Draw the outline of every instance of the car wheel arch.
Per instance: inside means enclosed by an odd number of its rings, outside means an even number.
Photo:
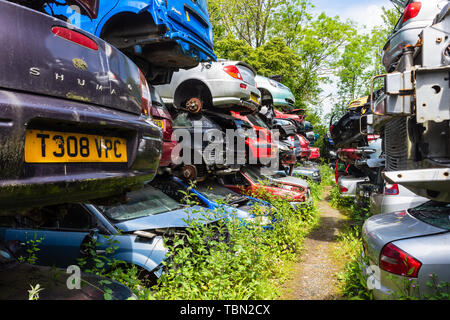
[[[145,256],[141,254],[129,252],[125,252],[127,253],[120,253],[114,256],[113,258],[120,261],[124,261],[125,263],[130,265],[134,265],[149,272],[152,272],[159,264],[154,261],[151,257]]]
[[[210,87],[203,81],[198,79],[188,79],[178,85],[174,93],[174,105],[179,108],[187,99],[192,98],[192,88],[196,86],[197,92],[194,93],[195,95],[200,94],[199,98],[201,98],[206,105],[212,106],[212,99],[213,99]]]
[[[145,11],[141,12],[136,10],[136,8],[126,8],[124,11],[116,12],[112,15],[106,18],[102,25],[99,25],[96,31],[99,37],[110,43],[115,44],[108,39],[108,35],[112,33],[117,29],[123,29],[123,25],[140,27],[148,29],[153,31],[157,31],[158,27],[156,24],[152,15],[149,11]]]
[[[261,93],[261,104],[264,105],[272,105],[273,103],[273,96],[271,92],[267,89],[262,87],[258,87]]]

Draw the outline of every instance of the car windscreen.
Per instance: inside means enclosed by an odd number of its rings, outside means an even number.
[[[146,187],[146,188],[136,191],[127,194],[128,200],[126,204],[123,204],[111,206],[96,206],[100,211],[109,218],[117,221],[121,221],[139,218],[163,213],[183,208],[184,206],[173,199],[161,191],[153,187]]]
[[[258,183],[262,183],[267,184],[269,178],[268,177],[263,175],[256,170],[247,168],[246,167],[243,171],[243,173],[247,175],[253,182]]]
[[[254,115],[247,115],[248,120],[256,126],[260,126],[260,127],[268,129],[268,127],[264,121],[258,117]]]
[[[433,201],[429,201],[417,207],[407,210],[411,215],[421,221],[436,227],[441,228],[446,230],[450,230],[450,203],[442,203]]]
[[[185,113],[181,113],[174,119],[173,120],[173,127],[176,128],[191,128],[195,126],[197,128],[203,128],[207,129],[212,128],[216,128],[215,124],[210,120],[206,117],[201,115],[192,115]]]
[[[233,202],[242,198],[242,196],[223,186],[216,182],[205,182],[207,181],[196,184],[198,185],[195,188],[196,190],[204,195],[209,199],[215,201],[225,201],[226,203]]]
[[[284,172],[271,172],[269,171],[265,176],[277,179],[278,178],[282,178],[287,177],[287,174]]]

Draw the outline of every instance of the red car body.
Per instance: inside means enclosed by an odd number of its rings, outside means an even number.
[[[250,175],[241,171],[236,174],[236,178],[234,180],[234,176],[228,176],[224,179],[226,187],[240,194],[254,196],[256,197],[262,190],[266,193],[286,199],[290,200],[292,202],[306,202],[306,192],[304,188],[298,186],[271,182],[269,185],[260,184],[258,181],[254,181]]]
[[[172,151],[177,144],[177,140],[172,140],[173,128],[173,121],[171,116],[169,112],[162,101],[162,100],[153,87],[154,86],[150,86],[150,91],[152,102],[151,115],[155,124],[162,129],[163,136],[162,152],[159,167],[170,167],[176,159],[172,159]]]
[[[339,159],[347,163],[354,163],[356,159],[357,160],[361,159],[361,151],[355,148],[339,148],[337,152]]]
[[[284,113],[277,110],[274,110],[275,116],[276,118],[283,119],[296,120],[294,121],[302,122],[303,119],[304,118],[297,115]]]
[[[310,153],[309,160],[312,160],[320,158],[320,149],[316,147],[310,147],[310,151],[311,151]]]
[[[256,140],[250,137],[246,139],[246,144],[249,150],[249,157],[253,157],[253,159],[271,159],[277,157],[277,149],[276,145],[272,143],[272,136],[271,131],[267,128],[260,126],[256,125],[254,121],[251,121],[248,117],[237,112],[232,111],[231,115],[237,119],[245,121],[251,124],[256,134]]]
[[[297,136],[300,142],[301,149],[300,158],[305,159],[309,158],[311,154],[310,144],[308,140],[302,135],[298,134]]]

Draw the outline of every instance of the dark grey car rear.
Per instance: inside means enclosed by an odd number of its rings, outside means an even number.
[[[19,5],[0,0],[0,39],[3,46],[0,50],[0,150],[0,204],[4,206],[31,205],[37,203],[41,205],[67,201],[84,201],[95,198],[109,197],[139,186],[146,180],[152,180],[158,165],[161,151],[161,131],[152,123],[150,118],[141,115],[141,82],[139,70],[135,64],[120,52],[103,41],[62,21]],[[64,154],[64,160],[45,161],[45,156],[52,156],[49,151],[45,152],[46,143],[58,143],[59,151],[55,155]],[[41,155],[27,153],[26,142],[28,135],[42,145]],[[72,137],[72,142],[51,140],[63,136]],[[72,34],[83,39],[81,44],[68,39]],[[114,151],[118,158],[116,162],[105,161]],[[126,150],[125,155],[115,149],[121,144]],[[88,157],[96,153],[100,155],[94,160]]]

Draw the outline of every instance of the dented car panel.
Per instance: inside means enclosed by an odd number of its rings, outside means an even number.
[[[97,243],[96,248],[98,254],[106,254],[107,248],[111,246],[111,239],[116,242],[117,250],[107,255],[111,259],[115,259],[138,266],[149,272],[154,272],[156,276],[160,275],[159,268],[166,257],[168,251],[163,239],[173,237],[175,232],[181,231],[189,227],[188,220],[197,219],[205,224],[219,221],[223,216],[210,210],[197,206],[190,207],[182,205],[151,186],[127,194],[128,200],[127,204],[106,206],[83,204],[68,204],[52,206],[33,211],[32,215],[0,216],[0,241],[19,241],[23,243],[31,239],[41,239],[38,255],[38,265],[64,267],[77,263],[77,258],[88,257],[83,250],[84,244],[88,241],[93,240]]]
[[[0,50],[0,87],[7,89],[17,90],[104,106],[136,114],[141,114],[141,92],[139,70],[137,66],[121,52],[104,41],[65,22],[27,8],[8,2],[0,1],[1,41],[8,44],[8,50]],[[81,44],[67,39],[69,37],[84,37]]]
[[[8,43],[8,50],[0,50],[0,162],[0,202],[3,207],[16,206],[46,205],[72,201],[84,201],[117,195],[143,185],[144,181],[153,179],[160,160],[161,146],[161,131],[149,118],[141,115],[141,81],[138,68],[124,55],[101,40],[72,28],[79,35],[87,38],[96,45],[91,49],[63,38],[52,31],[55,26],[67,28],[65,23],[33,10],[8,2],[0,1],[1,40]]]

